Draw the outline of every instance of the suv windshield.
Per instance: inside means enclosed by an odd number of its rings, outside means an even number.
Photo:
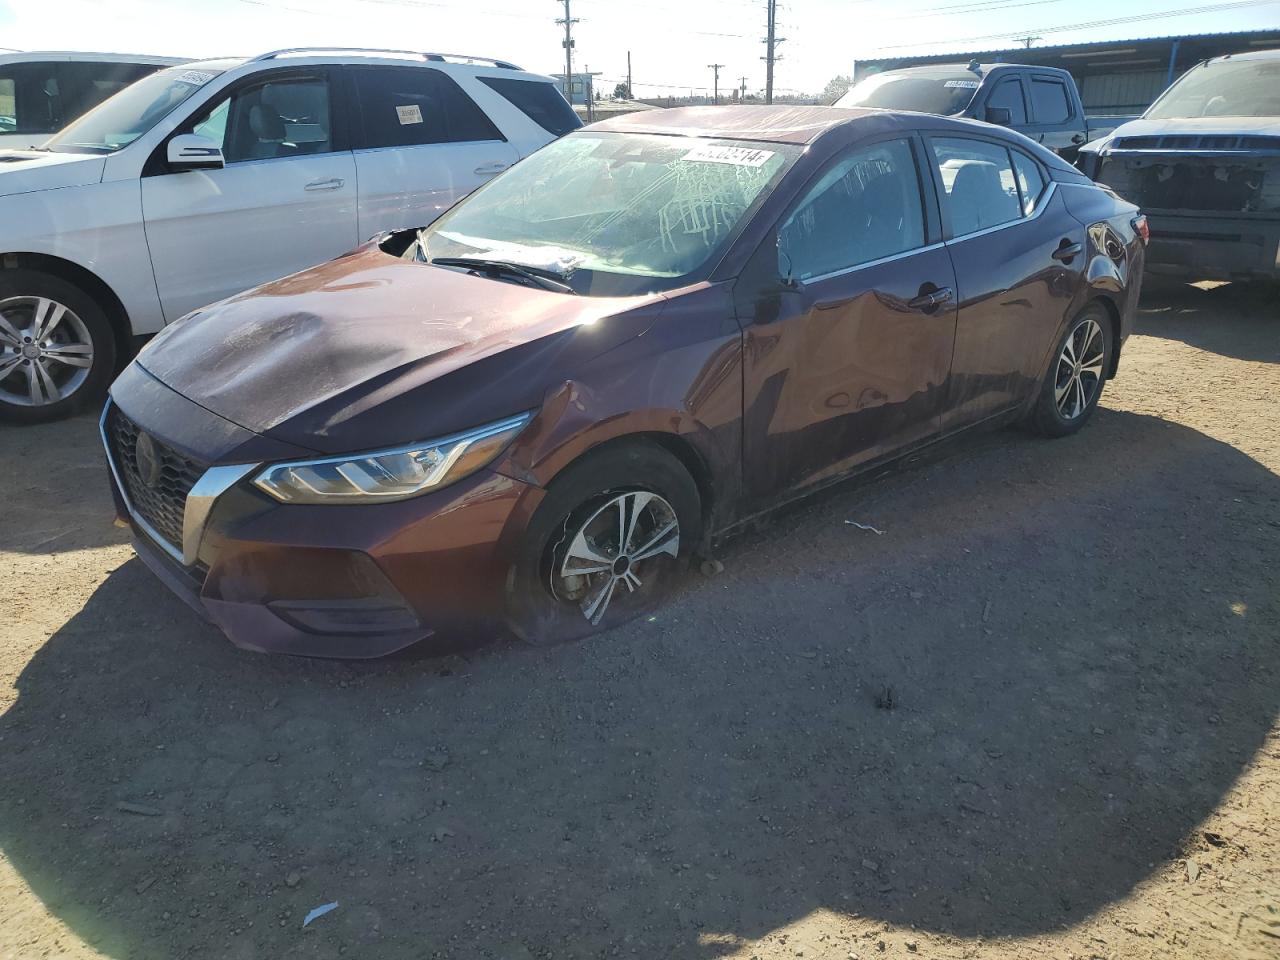
[[[856,85],[834,104],[840,107],[862,107],[904,110],[944,115],[959,114],[967,108],[980,85],[980,80],[970,73],[960,72],[954,75],[887,72],[869,77]]]
[[[517,264],[561,279],[581,294],[626,296],[676,288],[711,265],[801,152],[801,146],[689,137],[581,132],[557,140],[513,167],[424,230],[405,256],[418,259],[473,258]]]
[[[1280,117],[1280,59],[1262,60],[1226,60],[1210,62],[1190,71],[1172,86],[1144,115],[1151,119],[1176,119],[1206,117]]]
[[[222,71],[188,66],[179,66],[156,72],[124,89],[84,115],[46,143],[46,148],[55,152],[82,153],[110,153],[120,149],[147,132],[174,109]]]

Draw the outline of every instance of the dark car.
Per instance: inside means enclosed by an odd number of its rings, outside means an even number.
[[[1088,419],[1117,363],[1136,303],[1144,249],[1134,209],[1028,138],[984,124],[911,114],[822,108],[723,107],[634,113],[572,134],[529,157],[426,228],[388,234],[339,259],[196,312],[161,332],[115,382],[101,422],[120,516],[133,526],[137,551],[162,579],[245,648],[298,654],[371,658],[423,641],[440,644],[510,632],[536,642],[579,636],[616,624],[658,602],[687,561],[767,509],[965,430],[1026,419],[1047,435],[1071,434]]]
[[[1179,79],[1137,120],[1119,127],[1108,137],[1087,145],[1078,155],[1080,169],[1141,207],[1150,217],[1152,238],[1147,263],[1150,271],[1179,276],[1190,281],[1206,279],[1280,281],[1280,49],[1224,56],[1198,64]]]
[[[1026,135],[1069,160],[1074,158],[1080,146],[1129,118],[1087,118],[1073,75],[1059,68],[1009,63],[972,63],[966,64],[923,65],[879,72],[860,81],[836,102],[836,106],[909,110],[976,119],[1008,127]]]

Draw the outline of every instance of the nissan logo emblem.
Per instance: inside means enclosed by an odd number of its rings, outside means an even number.
[[[160,478],[161,468],[160,459],[153,440],[148,434],[139,432],[135,446],[134,457],[139,478],[147,487],[154,487]]]

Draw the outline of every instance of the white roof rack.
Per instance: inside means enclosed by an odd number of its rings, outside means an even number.
[[[270,51],[251,58],[249,62],[256,62],[277,59],[287,56],[299,56],[317,54],[350,54],[408,56],[421,58],[425,61],[442,62],[485,63],[501,69],[522,70],[517,65],[490,57],[393,49],[362,48],[354,47],[297,47]]]

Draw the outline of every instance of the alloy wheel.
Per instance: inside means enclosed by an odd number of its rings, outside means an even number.
[[[1055,400],[1059,414],[1068,422],[1082,416],[1101,388],[1105,352],[1105,340],[1100,326],[1096,320],[1088,317],[1081,321],[1065,340],[1056,366],[1055,383]]]
[[[651,580],[654,562],[661,556],[679,557],[680,524],[671,505],[662,497],[647,491],[631,491],[614,496],[587,516],[585,521],[575,527],[567,527],[562,558],[558,553],[552,576],[551,590],[557,598],[577,603],[584,617],[594,626],[600,623],[619,588],[624,586],[630,594],[642,590]]]
[[[93,363],[94,351],[89,331],[81,318],[65,305],[49,298],[23,296],[0,300],[0,401],[20,406],[46,406],[68,398],[78,390],[87,378]]]

